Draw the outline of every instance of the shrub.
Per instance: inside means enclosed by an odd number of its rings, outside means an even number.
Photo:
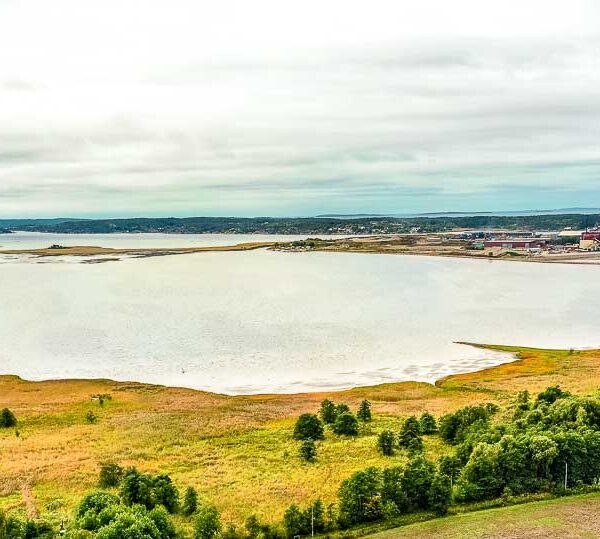
[[[140,538],[149,539],[166,539],[170,536],[163,536],[160,531],[155,522],[144,508],[136,507],[137,508],[127,509],[117,513],[112,521],[97,531],[95,539],[136,539]]]
[[[360,405],[357,414],[357,418],[364,422],[369,422],[372,420],[371,403],[367,400],[363,400]]]
[[[565,391],[561,390],[560,386],[556,385],[557,386],[551,386],[547,388],[538,394],[537,399],[537,403],[544,402],[551,404],[555,402],[556,400],[570,396],[570,393]]]
[[[326,424],[334,424],[337,414],[337,410],[335,404],[331,401],[325,398],[321,403],[319,414],[322,421]]]
[[[184,498],[183,507],[183,512],[186,516],[190,516],[196,512],[198,505],[198,495],[196,489],[190,486],[186,490]]]
[[[394,454],[394,450],[395,438],[393,432],[389,430],[385,430],[380,433],[378,437],[377,444],[379,450],[382,454],[386,456],[390,456]]]
[[[99,479],[99,486],[103,488],[107,488],[114,487],[118,486],[123,476],[124,472],[122,467],[115,463],[102,463],[100,468]]]
[[[433,415],[425,410],[421,416],[419,420],[420,432],[426,435],[433,434],[437,432],[437,424],[435,419]]]
[[[317,451],[315,443],[312,439],[308,439],[303,441],[300,447],[299,452],[300,458],[308,462],[312,462],[316,461]]]
[[[0,428],[11,428],[17,426],[17,421],[16,417],[12,411],[5,407],[0,413]]]
[[[341,435],[356,436],[358,433],[358,421],[354,415],[350,413],[343,413],[337,417],[335,422],[333,426],[333,430],[335,434]]]
[[[300,440],[305,440],[309,439],[316,440],[324,439],[324,431],[322,423],[316,415],[307,413],[308,414],[302,414],[297,420],[294,431],[294,438]]]
[[[211,539],[217,535],[221,530],[220,514],[216,508],[212,506],[201,506],[198,511],[194,521],[194,539]]]
[[[94,411],[89,410],[86,415],[85,418],[88,424],[95,424],[97,421],[97,416],[92,412]]]
[[[108,492],[100,491],[95,491],[85,496],[80,503],[76,511],[77,518],[80,518],[92,511],[93,515],[97,515],[109,506],[118,505],[121,503],[120,498]]]

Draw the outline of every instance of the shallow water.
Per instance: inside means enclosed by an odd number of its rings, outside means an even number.
[[[597,267],[406,256],[335,253],[284,253],[261,250],[249,252],[222,252],[128,260],[110,264],[93,265],[23,259],[0,265],[0,371],[34,379],[77,377],[102,377],[170,384],[230,393],[285,392],[345,387],[401,380],[432,381],[452,372],[463,372],[506,361],[510,356],[455,344],[454,340],[548,347],[599,347],[600,285]],[[213,239],[157,235],[118,236],[93,236],[89,244],[111,246],[167,246]],[[214,240],[228,244],[255,240],[257,236],[220,236]],[[70,245],[88,244],[82,237],[69,236]],[[35,248],[56,242],[46,236]],[[56,243],[67,244],[63,236]]]

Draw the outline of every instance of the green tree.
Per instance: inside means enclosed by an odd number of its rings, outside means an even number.
[[[179,536],[167,511],[164,507],[158,506],[151,510],[148,515],[159,531],[160,537],[162,539],[178,539]]]
[[[339,503],[339,519],[342,526],[350,526],[355,524],[377,520],[381,518],[383,508],[381,498],[382,478],[382,474],[380,470],[376,468],[368,468],[368,469],[356,472],[349,478],[343,481],[338,493]]]
[[[298,506],[292,503],[284,513],[284,520],[283,522],[287,537],[292,538],[299,535],[307,535],[307,525],[305,516]]]
[[[148,475],[140,473],[136,468],[128,468],[125,472],[121,484],[121,498],[126,505],[140,504],[149,509],[154,507],[152,478]]]
[[[358,421],[354,415],[350,413],[343,413],[337,417],[335,422],[333,428],[334,433],[339,435],[356,436],[358,433]]]
[[[335,405],[331,400],[325,399],[321,403],[319,414],[322,421],[326,424],[334,424],[337,414],[337,409]]]
[[[173,483],[171,479],[168,475],[160,475],[153,478],[152,483],[152,497],[153,505],[161,505],[165,507],[169,513],[174,513],[177,511],[179,504],[179,493],[177,488]]]
[[[217,535],[221,530],[221,524],[220,515],[217,509],[212,506],[201,506],[197,512],[194,522],[194,539],[211,539]]]
[[[372,419],[371,403],[367,400],[363,400],[360,405],[357,414],[358,419],[364,422],[370,422]]]
[[[91,424],[95,424],[97,421],[97,417],[92,410],[89,410],[86,414],[85,418],[88,423]]]
[[[413,452],[422,450],[422,440],[420,434],[420,425],[418,419],[414,416],[410,416],[404,421],[398,439],[398,444],[400,447],[405,448]]]
[[[123,476],[124,472],[122,467],[115,463],[103,463],[100,465],[99,482],[99,486],[103,488],[107,488],[114,487],[118,486]]]
[[[427,496],[433,480],[435,472],[435,466],[421,455],[418,455],[410,460],[405,469],[402,479],[402,489],[406,495],[412,508],[417,509],[426,509],[428,504],[428,500]]]
[[[346,413],[351,413],[349,406],[343,403],[336,406],[336,416]]]
[[[444,474],[439,473],[435,475],[428,491],[427,498],[427,503],[428,509],[440,516],[442,516],[446,514],[450,505],[452,497],[452,490],[450,478]]]
[[[407,510],[409,505],[407,497],[403,489],[402,484],[404,473],[404,468],[399,466],[394,467],[384,468],[382,476],[382,486],[381,495],[383,504],[388,504],[388,513],[389,511],[389,504],[392,503],[396,509],[395,510],[397,516]]]
[[[319,534],[324,532],[326,527],[325,520],[325,512],[323,504],[320,499],[318,499],[310,505],[304,512],[304,519],[307,525],[307,530],[310,534],[314,533]]]
[[[110,521],[107,525],[101,527],[95,535],[95,539],[163,539],[161,532],[147,511],[144,508],[139,507],[121,511],[116,514],[114,520]]]
[[[196,489],[193,487],[189,486],[186,490],[184,497],[183,508],[183,512],[186,516],[190,516],[196,512],[198,505],[198,495]]]
[[[322,422],[316,415],[307,413],[301,415],[297,420],[294,431],[294,438],[300,440],[308,440],[306,439],[319,440],[324,439],[324,431]]]
[[[303,460],[311,463],[315,461],[317,455],[317,451],[315,443],[312,439],[306,439],[308,440],[303,440],[301,445],[299,449],[299,455]]]
[[[468,460],[461,473],[461,497],[468,501],[475,501],[497,497],[501,494],[505,485],[501,471],[502,451],[500,444],[490,444],[481,442],[475,446]]]
[[[395,438],[393,432],[389,430],[385,430],[380,433],[378,437],[377,444],[379,450],[382,454],[386,456],[390,456],[394,454],[394,450]]]
[[[11,428],[17,426],[17,421],[16,417],[12,411],[5,407],[0,413],[0,428]]]
[[[427,411],[424,411],[419,420],[420,430],[421,434],[429,435],[437,432],[437,424],[435,418],[432,414]]]
[[[439,473],[446,475],[450,480],[452,485],[460,473],[461,469],[461,465],[459,460],[454,456],[450,456],[446,455],[441,457],[438,462]]]

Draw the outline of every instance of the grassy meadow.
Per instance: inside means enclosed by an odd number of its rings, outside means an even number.
[[[436,416],[476,402],[508,403],[523,388],[533,392],[555,384],[575,393],[588,393],[600,387],[600,350],[570,351],[491,347],[518,354],[518,361],[473,373],[447,377],[435,385],[411,382],[365,387],[345,391],[288,395],[225,396],[184,389],[104,380],[77,380],[30,382],[11,376],[0,376],[0,408],[9,407],[19,418],[18,436],[14,429],[0,430],[0,507],[22,511],[32,516],[38,514],[55,523],[70,515],[82,495],[96,486],[100,462],[111,461],[147,472],[170,474],[182,493],[187,486],[197,487],[202,499],[216,504],[225,522],[242,523],[251,513],[268,522],[280,521],[286,507],[294,502],[302,505],[319,496],[326,504],[334,501],[340,482],[355,471],[370,466],[387,466],[401,463],[407,456],[399,450],[394,457],[381,457],[376,448],[376,435],[386,427],[398,432],[402,418],[428,410]],[[317,463],[303,463],[298,456],[298,442],[292,440],[293,424],[300,413],[317,411],[323,398],[346,403],[355,411],[362,399],[368,398],[373,405],[374,421],[361,426],[361,435],[355,439],[335,436],[328,429],[325,442],[319,442]],[[451,452],[437,436],[424,437],[427,456],[434,457]],[[92,396],[109,393],[111,397],[102,407]],[[93,425],[85,420],[89,409],[99,418]]]

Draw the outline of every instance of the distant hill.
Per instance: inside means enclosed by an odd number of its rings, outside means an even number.
[[[15,227],[28,226],[38,226],[53,225],[67,222],[72,221],[82,221],[82,219],[70,218],[54,218],[50,219],[0,219],[0,228],[8,228],[15,229]]]
[[[489,215],[388,217],[384,216],[354,217],[277,218],[269,217],[244,218],[232,217],[144,218],[85,220],[64,219],[46,220],[0,220],[0,227],[16,230],[59,233],[78,233],[95,234],[118,233],[171,233],[190,234],[219,233],[242,234],[297,234],[301,235],[324,234],[371,234],[404,233],[417,229],[423,232],[441,232],[459,229],[561,230],[566,227],[581,229],[596,225],[600,220],[600,212],[593,214],[578,213],[562,214],[544,213],[537,215]]]

